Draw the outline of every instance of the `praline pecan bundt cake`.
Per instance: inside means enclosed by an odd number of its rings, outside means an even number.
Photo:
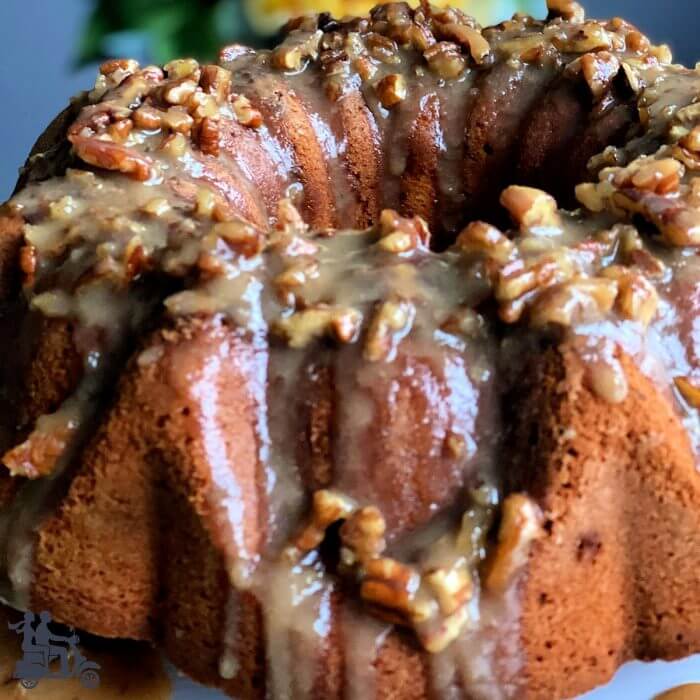
[[[700,304],[700,177],[700,73],[672,64],[669,54],[623,20],[587,21],[576,2],[553,0],[545,23],[521,16],[485,30],[459,11],[394,3],[360,19],[305,18],[289,26],[285,41],[271,53],[227,46],[217,66],[179,59],[161,69],[123,60],[103,65],[96,86],[59,117],[36,146],[0,223],[0,294],[2,298],[2,559],[4,599],[102,636],[153,640],[185,672],[238,698],[564,698],[604,682],[627,658],[675,658],[700,650],[700,477],[697,470],[700,394],[697,321]]]

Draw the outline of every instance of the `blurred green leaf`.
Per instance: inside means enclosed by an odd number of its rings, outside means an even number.
[[[233,41],[249,41],[253,40],[240,3],[236,0],[93,0],[93,10],[85,27],[78,53],[78,61],[82,64],[108,57],[107,46],[116,44],[110,38],[125,32],[138,32],[143,34],[150,55],[142,58],[162,63],[178,56],[192,56],[201,60],[211,60],[215,58],[221,45]]]

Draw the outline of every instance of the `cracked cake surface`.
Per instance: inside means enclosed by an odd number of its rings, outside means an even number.
[[[698,473],[700,386],[696,329],[700,299],[700,73],[672,63],[671,55],[622,19],[590,20],[572,0],[551,0],[545,22],[519,15],[487,29],[457,10],[389,3],[360,18],[304,17],[287,25],[282,43],[271,51],[225,46],[216,66],[180,58],[160,68],[117,59],[103,64],[93,90],[76,98],[39,139],[0,218],[0,327],[2,331],[0,413],[0,595],[17,608],[50,610],[55,619],[101,636],[154,641],[186,673],[237,698],[543,699],[571,697],[605,681],[628,659],[678,658],[700,650],[700,477]]]

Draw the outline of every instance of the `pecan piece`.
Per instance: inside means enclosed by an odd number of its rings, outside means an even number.
[[[547,7],[550,17],[559,17],[571,22],[583,22],[585,18],[584,8],[580,4],[574,0],[547,0]]]
[[[199,147],[202,152],[208,155],[214,156],[218,156],[220,152],[220,128],[218,120],[208,117],[204,117],[201,121],[196,130],[196,136]]]
[[[693,377],[687,376],[678,376],[673,379],[676,387],[684,399],[694,408],[700,408],[700,384]]]
[[[108,170],[118,171],[128,175],[139,181],[146,181],[152,176],[153,168],[153,163],[149,158],[134,151],[124,146],[93,138],[72,134],[69,138],[79,158],[91,165]]]
[[[509,212],[514,221],[523,231],[537,227],[555,227],[559,225],[556,200],[546,192],[535,188],[513,185],[503,190],[499,201]]]
[[[406,83],[404,77],[399,74],[390,74],[380,80],[376,87],[377,94],[383,106],[387,109],[395,107],[406,99],[408,93]]]
[[[381,513],[376,507],[370,506],[358,509],[342,526],[340,532],[342,543],[349,551],[344,558],[345,565],[351,565],[358,561],[362,563],[380,556],[386,546],[384,538],[386,527],[385,521]]]
[[[526,495],[517,493],[507,497],[503,503],[502,519],[498,535],[498,543],[488,556],[484,566],[482,581],[488,591],[504,591],[513,578],[514,574],[527,562],[531,543],[542,536],[542,513],[538,505]]]

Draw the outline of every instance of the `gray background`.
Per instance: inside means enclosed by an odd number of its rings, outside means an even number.
[[[73,50],[89,7],[88,0],[0,0],[0,92],[4,106],[0,113],[0,132],[3,141],[0,163],[0,202],[10,195],[18,170],[35,139],[55,114],[65,106],[68,96],[92,85],[95,73],[95,66],[75,70],[72,66]],[[668,41],[673,46],[676,59],[692,66],[700,57],[700,14],[697,3],[656,0],[591,0],[585,3],[590,15],[603,16],[620,15],[634,22],[657,41]]]

